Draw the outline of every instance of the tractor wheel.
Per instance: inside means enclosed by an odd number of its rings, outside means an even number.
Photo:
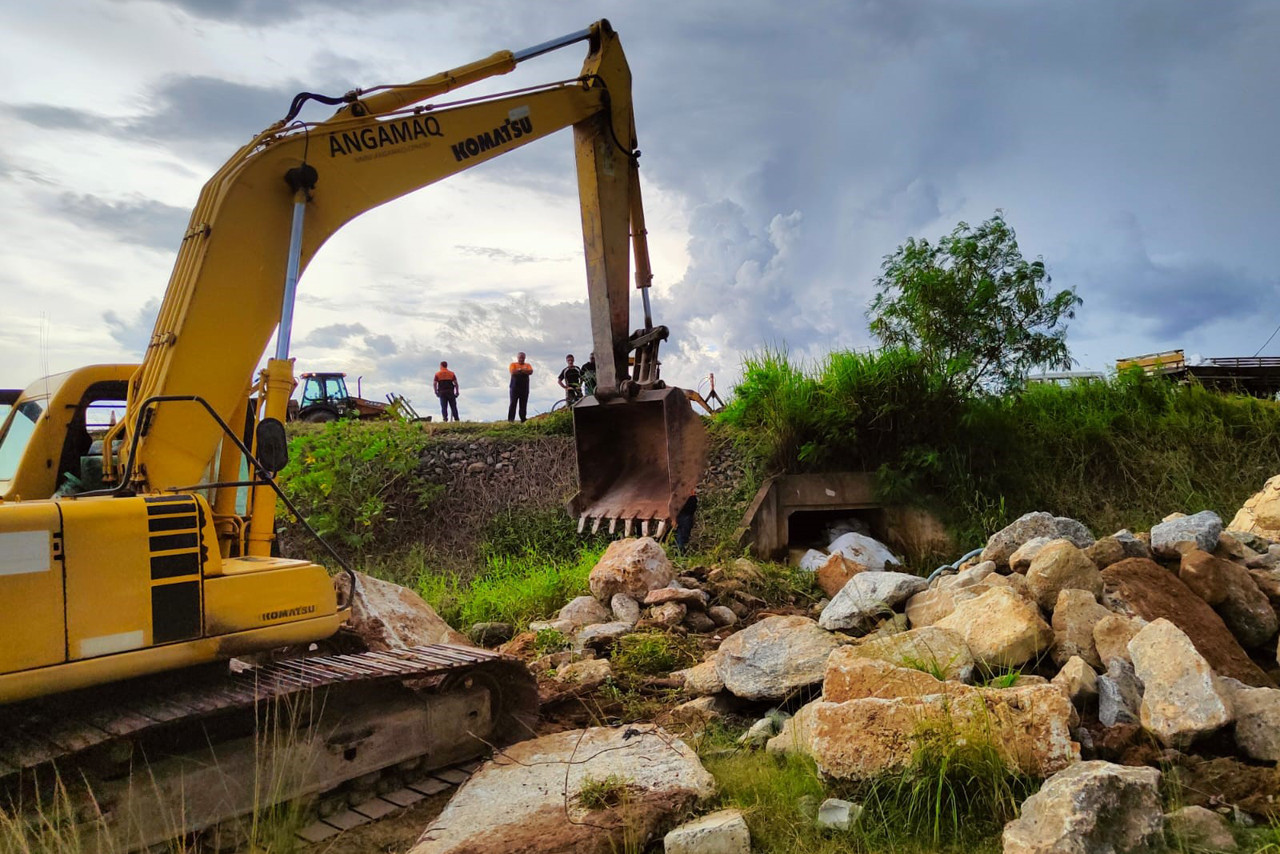
[[[336,421],[339,416],[335,410],[328,408],[317,408],[300,413],[299,418],[300,421],[310,423],[326,423]]]

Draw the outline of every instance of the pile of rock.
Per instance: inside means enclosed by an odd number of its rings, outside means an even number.
[[[985,745],[1012,771],[1048,781],[1004,832],[1005,851],[1146,851],[1171,830],[1190,845],[1226,847],[1231,834],[1214,808],[1280,818],[1280,688],[1276,687],[1280,552],[1280,489],[1278,477],[1243,510],[1229,530],[1214,513],[1174,514],[1145,532],[1120,531],[1097,540],[1079,521],[1033,512],[993,535],[979,555],[926,579],[909,573],[887,548],[861,531],[841,532],[826,551],[806,554],[803,564],[828,596],[816,609],[765,609],[741,581],[756,569],[749,563],[676,574],[659,544],[647,538],[614,543],[590,575],[590,593],[565,605],[556,618],[531,628],[557,630],[573,640],[556,677],[594,684],[608,676],[608,662],[592,658],[627,633],[650,627],[703,635],[706,660],[673,675],[695,699],[672,711],[671,722],[696,724],[730,711],[766,714],[742,738],[744,746],[809,753],[825,778],[860,782],[908,768],[927,737],[948,745]],[[668,840],[668,850],[681,850],[712,831],[745,852],[750,844],[740,815],[714,815],[696,821]],[[1162,770],[1174,769],[1187,807],[1165,816],[1156,790]]]
[[[530,623],[530,631],[556,630],[572,641],[576,650],[597,649],[628,633],[647,628],[674,629],[705,634],[733,626],[763,603],[745,591],[743,583],[722,569],[693,568],[689,574],[676,576],[662,546],[650,537],[613,541],[590,574],[588,582],[591,595],[579,596],[565,605],[554,619]],[[754,571],[749,561],[740,571]]]

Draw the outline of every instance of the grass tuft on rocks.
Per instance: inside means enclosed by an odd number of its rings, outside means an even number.
[[[699,657],[696,645],[689,639],[662,632],[647,631],[625,635],[618,639],[617,646],[611,660],[614,670],[621,674],[631,673],[646,676],[660,676],[698,663]]]

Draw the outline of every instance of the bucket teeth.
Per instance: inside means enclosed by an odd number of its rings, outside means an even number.
[[[599,530],[603,521],[603,517],[596,517],[593,522],[591,531],[594,536]]]
[[[577,533],[581,535],[584,531],[588,518],[585,513],[580,516],[578,523]]]
[[[618,520],[617,517],[609,517],[609,526],[608,531],[611,536],[616,533],[617,524]]]
[[[633,520],[629,518],[624,520],[623,529],[623,534],[624,538],[630,538],[632,535],[632,530]]]
[[[660,540],[666,532],[667,524],[667,520],[664,519],[658,520],[655,533],[654,538]]]

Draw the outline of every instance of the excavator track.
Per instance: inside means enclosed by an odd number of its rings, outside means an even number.
[[[70,818],[87,850],[132,851],[221,829],[281,804],[306,804],[347,788],[368,785],[392,771],[421,775],[481,757],[495,745],[528,737],[537,712],[537,684],[523,664],[493,652],[450,645],[428,645],[397,650],[279,660],[259,667],[193,669],[0,707],[0,808],[14,814],[47,816],[52,812]]]

